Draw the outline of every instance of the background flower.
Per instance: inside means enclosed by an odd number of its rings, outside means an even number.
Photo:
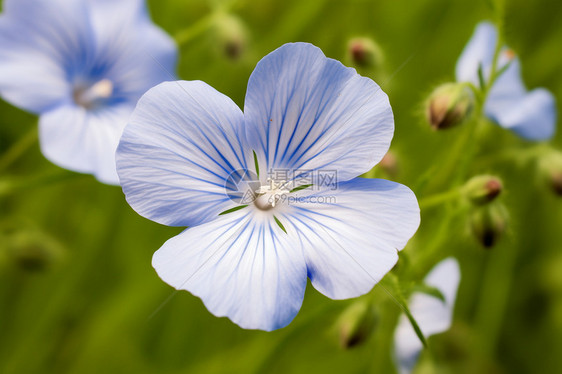
[[[457,261],[453,258],[448,258],[437,264],[425,278],[424,283],[428,286],[433,287],[441,293],[444,301],[432,295],[419,292],[413,294],[409,303],[410,310],[425,337],[440,333],[448,330],[452,322],[454,306],[458,287],[460,280],[460,269]],[[406,316],[402,315],[395,332],[394,353],[400,373],[405,374],[410,373],[413,369],[423,348],[422,344]]]
[[[137,101],[146,90],[163,81],[172,79],[175,68],[176,51],[173,41],[149,20],[144,0],[6,0],[0,18],[0,93],[5,100],[26,110],[40,115],[39,128],[42,153],[55,164],[71,170],[94,174],[101,182],[119,184],[115,168],[114,153],[123,128]]]
[[[524,138],[531,140],[543,140],[551,138],[555,132],[556,120],[556,108],[554,96],[547,89],[540,88],[527,92],[521,78],[520,60],[511,49],[503,46],[498,57],[497,72],[507,66],[506,70],[499,76],[489,92],[484,109],[487,116],[501,126],[514,132]],[[494,25],[488,22],[481,22],[476,28],[472,37],[459,58],[456,68],[456,77],[459,82],[470,82],[480,87],[478,73],[480,66],[486,81],[490,78],[498,39],[497,31]]]

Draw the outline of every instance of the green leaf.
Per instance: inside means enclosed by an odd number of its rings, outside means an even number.
[[[296,187],[289,192],[292,193],[300,191],[310,187],[314,185],[311,184],[306,184],[308,185],[304,185]]]
[[[413,316],[410,311],[408,307],[406,299],[402,291],[398,278],[392,273],[388,273],[379,284],[383,289],[403,311],[407,317],[415,332],[418,337],[425,348],[427,348],[427,342],[418,324]]]
[[[239,210],[244,208],[248,206],[249,205],[241,205],[224,211],[218,214],[220,215],[218,216],[228,214]]]
[[[259,173],[260,175],[258,160],[257,156],[255,151],[253,151],[253,154],[255,166],[256,172],[258,178],[259,180]]]
[[[423,283],[414,286],[412,289],[413,292],[419,292],[436,298],[440,300],[444,303],[446,302],[445,298],[443,294],[440,290],[436,288]]]
[[[275,221],[280,228],[286,233],[287,233],[286,229],[284,227],[280,221],[279,221],[277,217],[274,216]]]
[[[511,66],[513,59],[506,64],[498,71],[496,73],[494,77],[494,82]]]
[[[481,90],[484,90],[486,86],[486,84],[483,71],[483,67],[481,63],[480,63],[478,67],[478,74],[479,82]]]

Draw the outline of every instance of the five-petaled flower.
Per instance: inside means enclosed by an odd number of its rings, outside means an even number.
[[[428,337],[448,330],[452,322],[453,312],[458,287],[460,280],[460,270],[457,260],[453,258],[448,258],[437,264],[426,277],[424,281],[425,285],[432,287],[441,293],[443,300],[435,296],[419,292],[412,295],[409,305],[410,311],[424,336]],[[395,332],[395,338],[394,352],[400,374],[407,374],[412,371],[422,350],[423,346],[406,315],[402,315]]]
[[[495,81],[486,100],[484,109],[486,116],[504,128],[511,130],[522,137],[531,140],[543,140],[551,138],[555,132],[556,118],[556,108],[554,96],[546,89],[540,88],[527,92],[521,78],[520,65],[519,60],[512,50],[504,46],[500,51],[497,61],[497,72],[507,66],[506,70]],[[497,30],[493,24],[486,22],[482,22],[476,28],[474,34],[458,60],[456,68],[456,79],[460,82],[470,82],[479,86],[479,69],[481,69],[485,80],[490,79],[498,38]]]
[[[114,155],[123,129],[139,98],[150,88],[166,80],[174,79],[169,73],[175,71],[176,49],[174,42],[151,22],[143,0],[5,0],[3,4],[4,12],[0,17],[0,95],[9,102],[33,113],[40,114],[39,129],[41,148],[44,155],[55,164],[74,171],[94,174],[101,182],[118,184]]]
[[[420,217],[416,197],[406,186],[383,180],[357,178],[373,167],[388,150],[394,129],[393,115],[387,96],[376,83],[324,55],[317,47],[302,42],[282,46],[261,60],[250,77],[243,112],[227,97],[200,81],[162,83],[142,96],[117,149],[117,168],[127,201],[140,214],[161,224],[190,227],[165,243],[153,256],[153,265],[161,278],[177,289],[185,289],[200,297],[211,312],[218,316],[226,316],[244,328],[271,330],[285,326],[295,317],[302,303],[308,276],[315,288],[330,298],[339,299],[359,296],[369,291],[396,263],[398,254],[418,228]],[[320,185],[320,170],[337,170],[337,187]],[[313,185],[295,192],[300,174],[296,170],[307,170]],[[244,200],[244,190],[252,191],[254,200]],[[278,174],[289,175],[289,180],[270,180]],[[297,194],[304,199],[285,199],[279,197]],[[270,173],[275,170],[290,170],[294,173]],[[254,182],[251,175],[260,175]]]

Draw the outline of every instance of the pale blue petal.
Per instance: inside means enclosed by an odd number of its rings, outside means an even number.
[[[99,65],[95,67],[104,75],[99,78],[105,78],[113,81],[118,91],[113,96],[128,98],[136,101],[149,89],[164,81],[175,80],[175,71],[177,56],[177,49],[174,41],[164,32],[151,21],[144,0],[88,0],[90,5],[92,24],[97,46],[96,54]]]
[[[503,127],[513,131],[524,138],[537,141],[550,139],[554,135],[556,126],[557,116],[556,103],[553,95],[548,91],[544,89],[535,89],[528,93],[518,96],[505,95],[491,94],[485,105],[486,115]]]
[[[480,22],[477,26],[470,40],[464,49],[456,64],[456,80],[459,82],[470,82],[479,87],[478,69],[481,65],[486,79],[489,75],[493,61],[497,40],[497,31],[494,25],[489,22]]]
[[[177,226],[193,226],[216,218],[218,214],[234,206],[233,201],[229,198],[228,177],[238,170],[246,170],[253,162],[252,153],[245,152],[240,134],[243,130],[243,114],[233,101],[202,82],[196,81],[188,82],[180,81],[163,83],[147,92],[140,100],[130,121],[126,127],[117,152],[117,163],[120,180],[128,202],[140,215],[163,224]]]
[[[509,64],[508,68],[497,78],[489,93],[487,103],[489,100],[500,99],[512,99],[524,95],[527,91],[521,77],[521,70],[519,58],[512,55],[514,53],[506,48],[500,54],[498,61],[499,70],[500,69],[507,64]]]
[[[78,106],[70,104],[61,106],[42,115],[39,122],[40,142],[42,153],[52,162],[64,168],[78,172],[94,174],[98,180],[104,183],[118,185],[119,181],[117,176],[115,162],[115,152],[124,127],[133,108],[129,105],[121,105],[110,107],[95,111],[90,111]]]
[[[305,254],[309,277],[316,289],[330,298],[337,299],[351,298],[367,293],[395,264],[398,258],[397,251],[402,249],[418,228],[420,221],[419,207],[415,196],[411,190],[402,185],[385,180],[357,178],[337,186],[337,190],[311,191],[305,190],[290,195],[293,201],[289,200],[288,208],[279,218],[290,236],[297,236]]]
[[[271,216],[263,214],[254,214],[250,207],[242,210],[222,216],[214,221],[188,229],[179,235],[169,240],[154,254],[153,265],[161,278],[166,282],[179,290],[186,290],[201,298],[208,309],[217,316],[226,316],[243,328],[251,329],[274,330],[285,326],[294,318],[301,306],[307,281],[305,261],[300,248],[276,225]]]
[[[439,290],[444,297],[445,302],[435,297],[421,293],[414,294],[410,301],[409,308],[425,337],[440,333],[448,330],[452,322],[453,312],[458,287],[460,280],[460,271],[458,263],[455,259],[449,258],[442,261],[434,267],[424,280],[426,284]],[[400,374],[408,374],[413,370],[423,346],[407,318],[403,314],[395,332],[395,356],[398,363]]]
[[[265,169],[297,169],[316,170],[321,169],[338,170],[339,181],[348,180],[370,170],[386,153],[393,135],[394,125],[393,116],[387,96],[376,83],[369,79],[358,75],[354,69],[344,67],[339,61],[326,58],[320,49],[308,43],[295,43],[284,45],[263,58],[257,65],[249,80],[245,103],[246,133],[251,147],[260,157],[261,165],[266,165]]]
[[[68,77],[92,61],[94,44],[86,7],[84,2],[59,0],[6,0],[4,4],[4,12],[0,18],[0,92],[3,98],[15,105],[36,113],[50,109],[64,101],[70,101],[72,97],[72,88],[68,81]]]

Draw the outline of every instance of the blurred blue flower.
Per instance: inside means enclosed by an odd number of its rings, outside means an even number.
[[[164,244],[153,256],[153,265],[161,278],[177,289],[185,289],[200,297],[211,312],[218,316],[226,316],[244,328],[271,330],[285,326],[295,317],[302,303],[308,276],[315,288],[330,298],[341,299],[359,296],[369,291],[397,262],[397,249],[402,249],[420,224],[419,207],[414,194],[405,186],[384,180],[356,178],[372,168],[388,150],[394,129],[393,116],[387,96],[373,80],[359,76],[356,71],[324,56],[321,50],[309,43],[286,44],[261,60],[250,77],[243,112],[232,100],[202,82],[168,82],[155,87],[142,97],[124,133],[117,152],[117,168],[128,202],[140,214],[161,224],[191,227]]]
[[[550,92],[542,88],[527,91],[521,78],[520,65],[519,60],[512,50],[504,46],[501,50],[498,59],[498,72],[508,64],[507,68],[497,79],[493,85],[486,100],[484,109],[486,116],[501,126],[514,132],[524,138],[531,140],[545,140],[551,138],[555,131],[557,113],[555,99]],[[458,60],[456,68],[456,77],[459,82],[470,82],[479,87],[478,71],[481,66],[485,81],[490,78],[498,37],[497,31],[494,25],[488,22],[478,24],[472,37]]]
[[[94,174],[101,182],[118,184],[114,155],[122,131],[139,98],[150,88],[163,81],[173,79],[169,74],[175,70],[176,50],[174,42],[161,30],[151,22],[143,0],[5,0],[3,4],[4,13],[0,17],[0,94],[2,98],[16,106],[40,115],[39,130],[42,153],[52,162],[70,170]]]
[[[453,312],[457,291],[460,280],[460,270],[457,260],[453,258],[448,258],[437,264],[425,278],[424,283],[428,286],[433,287],[442,293],[444,301],[434,296],[419,292],[413,295],[409,304],[410,311],[425,337],[440,333],[448,330],[452,322]],[[394,352],[400,374],[407,374],[412,371],[422,350],[423,346],[407,317],[402,315],[395,332],[395,343]]]

